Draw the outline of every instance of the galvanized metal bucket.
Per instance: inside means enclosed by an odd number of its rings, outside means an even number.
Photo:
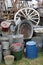
[[[31,39],[33,35],[33,26],[30,20],[25,20],[27,19],[23,20],[22,19],[22,23],[21,21],[20,24],[18,26],[17,34],[23,34],[24,35],[24,39]]]

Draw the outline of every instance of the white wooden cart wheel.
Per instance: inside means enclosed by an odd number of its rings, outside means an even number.
[[[23,8],[19,10],[18,11],[15,15],[14,18],[15,24],[18,25],[19,21],[18,23],[19,17],[21,20],[21,17],[31,21],[33,25],[33,26],[37,26],[39,24],[40,20],[40,15],[39,14],[35,9],[31,8],[27,7],[29,8]]]

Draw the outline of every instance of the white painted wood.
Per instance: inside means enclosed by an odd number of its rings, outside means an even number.
[[[24,17],[25,19],[30,20],[33,23],[33,26],[37,26],[39,23],[40,22],[40,16],[39,13],[35,9],[27,7],[27,8],[22,8],[22,9],[18,10],[18,12],[15,14],[14,19],[16,25],[18,25],[19,22],[17,23],[17,20],[19,19],[19,17]],[[19,15],[19,17],[17,15]],[[18,17],[18,19],[17,18]],[[21,13],[22,13],[22,14]],[[17,24],[16,23],[17,23]]]

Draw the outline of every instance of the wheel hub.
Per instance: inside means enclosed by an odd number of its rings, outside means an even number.
[[[30,20],[31,18],[30,14],[28,17],[27,15],[27,20]]]

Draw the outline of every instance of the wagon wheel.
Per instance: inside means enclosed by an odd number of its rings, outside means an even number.
[[[17,26],[19,22],[17,22],[20,17],[21,20],[21,17],[25,19],[30,20],[32,22],[33,26],[37,26],[38,25],[40,21],[40,17],[39,14],[35,9],[31,8],[27,7],[29,8],[23,8],[19,10],[18,11],[15,15],[14,18],[15,23]]]

